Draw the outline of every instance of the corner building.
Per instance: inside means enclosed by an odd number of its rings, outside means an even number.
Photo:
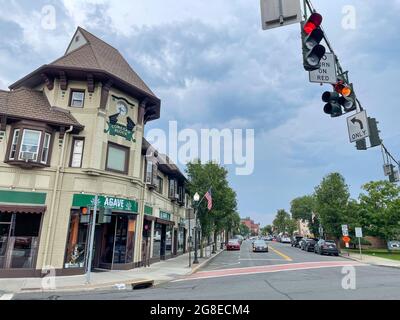
[[[143,138],[145,124],[160,117],[160,100],[133,70],[117,50],[82,28],[77,28],[64,56],[49,64],[44,65],[10,86],[10,91],[0,91],[0,277],[20,277],[41,276],[48,265],[56,270],[57,275],[72,275],[84,273],[88,258],[90,211],[94,206],[95,195],[99,196],[92,267],[105,270],[129,270],[182,254],[188,250],[187,240],[189,234],[186,217],[187,197],[185,189],[186,177],[165,156],[161,155]]]

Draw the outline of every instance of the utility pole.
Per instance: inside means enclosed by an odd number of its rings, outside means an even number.
[[[92,220],[91,225],[90,237],[89,242],[89,252],[88,256],[87,267],[86,280],[87,284],[90,284],[92,263],[93,251],[94,239],[96,222],[96,218],[98,203],[98,196],[97,193],[94,199],[94,207]]]

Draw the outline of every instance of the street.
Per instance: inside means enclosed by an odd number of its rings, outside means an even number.
[[[18,294],[14,296],[13,300],[117,300],[259,300],[310,300],[341,299],[347,300],[364,299],[400,299],[400,269],[364,265],[341,257],[315,255],[311,252],[305,252],[286,244],[269,242],[269,253],[252,253],[251,248],[251,241],[244,241],[240,251],[224,251],[198,272],[190,276],[182,277],[167,283],[162,284],[149,289],[130,291],[107,290],[83,292],[43,293],[34,293]],[[349,269],[352,270],[351,266],[355,266],[355,279],[351,280],[356,289],[342,286]]]

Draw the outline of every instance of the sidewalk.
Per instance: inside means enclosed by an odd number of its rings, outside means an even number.
[[[360,262],[372,265],[396,268],[400,268],[400,261],[399,261],[368,255],[363,254],[361,260],[360,258],[360,254],[358,253],[352,253],[344,252],[340,255],[344,258],[349,259]]]
[[[94,272],[91,275],[91,284],[86,284],[86,275],[50,278],[31,278],[9,279],[0,279],[0,292],[12,293],[31,292],[46,292],[77,291],[81,291],[115,287],[119,284],[121,289],[125,287],[129,289],[136,285],[145,284],[152,284],[156,285],[180,277],[194,273],[201,267],[205,265],[222,252],[224,251],[219,248],[216,254],[211,254],[211,247],[205,248],[205,258],[199,258],[199,264],[193,266],[189,269],[189,254],[187,253],[178,257],[153,264],[149,267],[144,267],[126,271],[116,271]],[[192,262],[193,260],[194,252],[192,252]]]

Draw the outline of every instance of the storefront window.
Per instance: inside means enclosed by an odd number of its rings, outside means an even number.
[[[178,237],[178,251],[179,253],[183,253],[184,249],[185,230],[183,227],[181,227],[179,228]]]
[[[172,253],[172,238],[173,230],[172,226],[168,225],[167,227],[166,225],[166,250],[165,254],[167,257],[171,255]]]
[[[153,244],[153,258],[158,258],[165,253],[165,248],[162,248],[161,243],[163,238],[165,238],[165,234],[163,237],[163,225],[158,223],[155,223],[154,231]]]
[[[79,212],[72,212],[71,218],[69,234],[67,250],[67,258],[65,268],[83,268],[85,263],[86,248],[88,231],[88,224],[81,221]]]
[[[97,215],[97,224],[95,233],[93,259],[93,267],[111,268],[113,264],[133,263],[134,247],[134,239],[136,228],[136,221],[134,216],[122,214],[113,214],[110,220],[102,220],[107,222],[99,222]],[[73,212],[71,218],[70,230],[68,239],[66,268],[81,268],[85,267],[86,249],[88,246],[88,225],[86,217]]]
[[[37,214],[4,214],[0,213],[0,268],[9,269],[33,269],[38,248],[38,240],[41,221],[41,215]]]

